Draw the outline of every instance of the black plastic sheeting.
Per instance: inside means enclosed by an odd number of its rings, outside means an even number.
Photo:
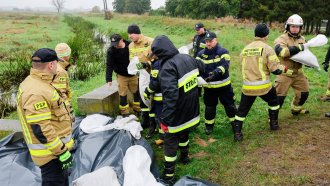
[[[152,164],[150,170],[156,178],[159,177],[159,171],[155,161],[155,156],[149,143],[143,138],[136,140],[128,131],[115,129],[86,135],[80,131],[77,124],[75,126],[73,136],[77,144],[76,149],[72,151],[75,163],[71,170],[71,173],[69,177],[70,183],[74,180],[85,174],[93,171],[105,166],[112,166],[117,174],[118,180],[120,184],[123,184],[124,177],[123,168],[123,158],[127,149],[134,145],[140,145],[145,147],[152,160]],[[0,185],[12,186],[23,185],[35,186],[41,185],[41,176],[40,169],[33,163],[24,140],[21,132],[17,132],[8,136],[0,141]]]

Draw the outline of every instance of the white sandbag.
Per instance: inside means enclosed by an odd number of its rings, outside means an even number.
[[[93,115],[89,115],[81,121],[80,126],[80,128],[83,132],[88,133],[93,133],[101,130],[97,130],[105,126],[111,119],[111,117],[108,117],[104,115],[98,114],[91,114]]]
[[[207,83],[202,77],[198,76],[197,78],[198,82],[198,86],[201,87],[204,85],[208,84]]]
[[[136,56],[131,59],[129,64],[127,68],[129,74],[134,75],[136,75],[137,74],[139,70],[138,69],[137,64],[139,64],[139,58]]]
[[[149,108],[151,108],[151,100],[150,102],[151,98],[150,100],[145,100],[143,95],[144,95],[145,88],[149,86],[150,80],[150,75],[145,69],[141,69],[139,73],[139,88],[140,96],[145,105]]]
[[[298,54],[294,55],[289,59],[291,59],[304,65],[305,65],[319,69],[320,69],[320,67],[317,59],[315,55],[310,51],[308,47],[316,47],[325,45],[328,41],[327,37],[324,35],[320,34],[313,38],[305,44],[304,45],[304,51],[299,52]]]
[[[151,161],[151,159],[145,148],[139,145],[134,145],[127,149],[125,156],[123,160],[124,179],[124,183],[123,186],[163,186],[163,185],[157,182],[153,175],[150,171]]]
[[[318,34],[318,35],[310,40],[305,44],[303,45],[306,47],[317,47],[322,46],[326,44],[327,44],[328,40],[326,36],[322,34]]]
[[[105,166],[93,172],[86,174],[85,174],[72,182],[73,184],[73,186],[89,186],[93,185],[98,186],[120,186],[120,184],[119,182],[116,174],[112,167],[108,166]]]
[[[183,46],[178,49],[179,53],[184,54],[189,54],[189,48],[187,46]]]

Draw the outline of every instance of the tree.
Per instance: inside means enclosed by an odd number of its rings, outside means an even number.
[[[150,0],[125,0],[125,7],[124,11],[128,13],[139,14],[139,15],[144,13],[150,11],[151,7],[151,4]]]
[[[110,20],[112,18],[112,14],[110,10],[108,10],[107,1],[108,0],[103,0],[104,8],[105,18],[103,19],[108,20]]]
[[[57,11],[59,14],[64,7],[65,1],[66,0],[52,0],[52,2],[51,2],[53,6],[55,6],[57,10]]]
[[[125,4],[125,0],[116,0],[111,4],[113,5],[113,9],[117,12],[120,13],[124,13]]]
[[[100,7],[99,6],[95,6],[93,7],[91,12],[94,13],[100,13],[101,11]]]

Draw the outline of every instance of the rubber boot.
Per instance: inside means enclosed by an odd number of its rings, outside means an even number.
[[[148,132],[146,136],[146,139],[148,139],[152,137],[156,132],[156,122],[155,117],[150,117],[149,115],[150,121],[150,123]]]
[[[326,113],[325,112],[325,117],[326,117],[330,118],[330,112]]]
[[[166,162],[165,160],[164,165],[164,170],[163,175],[160,180],[160,182],[164,184],[165,185],[167,185],[172,186],[175,182],[174,174],[175,168],[175,161],[173,162]]]
[[[236,120],[230,124],[232,124],[232,127],[234,135],[234,141],[242,141],[243,139],[243,134],[241,130],[242,130],[242,128],[243,122],[241,121]]]
[[[206,135],[210,135],[212,133],[214,126],[214,124],[205,124],[205,131]]]
[[[279,129],[278,120],[278,116],[279,112],[278,108],[277,110],[270,110],[269,108],[268,113],[269,111],[269,116],[270,120],[269,121],[270,129],[273,130],[277,130]]]
[[[141,116],[142,120],[141,125],[143,129],[144,129],[150,126],[150,121],[149,112],[144,112],[146,111],[142,112],[141,111]]]

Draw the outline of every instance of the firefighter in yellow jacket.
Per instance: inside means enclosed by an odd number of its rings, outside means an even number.
[[[150,72],[151,68],[150,58],[151,54],[151,49],[150,47],[153,41],[153,39],[142,34],[141,33],[139,26],[138,27],[136,24],[132,24],[128,26],[128,35],[132,42],[129,45],[129,49],[130,61],[133,57],[137,56],[138,57],[142,67],[146,69]],[[154,113],[150,113],[150,109],[146,106],[140,98],[140,102],[142,121],[141,125],[144,128],[151,126],[156,125],[155,119],[155,115]]]
[[[287,68],[280,64],[279,60],[273,48],[266,44],[267,37],[269,33],[267,25],[262,23],[257,25],[255,29],[255,40],[251,43],[246,46],[241,53],[243,82],[241,99],[237,114],[236,113],[235,120],[232,125],[234,134],[234,141],[239,141],[243,140],[242,128],[243,122],[246,117],[256,98],[259,96],[268,103],[269,120],[270,130],[276,130],[279,128],[278,121],[278,115],[280,106],[277,100],[276,91],[272,84],[270,77],[270,73],[277,75],[284,73],[289,73]]]
[[[20,84],[17,96],[17,108],[18,114],[23,131],[24,138],[27,145],[33,161],[41,169],[42,181],[42,185],[68,185],[68,178],[65,172],[72,164],[73,160],[70,151],[74,144],[72,137],[72,123],[69,112],[69,109],[63,100],[58,90],[52,86],[52,82],[57,71],[57,64],[58,58],[54,50],[46,48],[43,48],[36,51],[32,57],[32,68],[28,77]]]
[[[293,101],[291,105],[291,111],[292,115],[305,114],[309,113],[309,111],[303,108],[303,105],[306,101],[308,97],[309,93],[309,84],[307,79],[302,69],[302,64],[294,61],[290,59],[290,57],[304,50],[304,46],[305,40],[303,36],[301,36],[301,30],[303,26],[303,20],[299,15],[295,14],[288,18],[285,26],[286,32],[275,40],[275,51],[279,58],[282,65],[286,65],[292,72],[292,74],[284,74],[277,76],[275,83],[276,90],[280,106],[282,106],[285,98],[287,94],[290,87],[294,89],[295,96]]]
[[[65,43],[60,43],[56,45],[55,50],[57,54],[57,55],[60,59],[57,64],[58,64],[57,70],[57,74],[54,80],[53,81],[52,85],[62,93],[62,96],[65,101],[66,105],[70,108],[70,113],[73,120],[74,122],[74,114],[71,103],[71,96],[70,79],[68,73],[68,69],[71,65],[69,62],[70,57],[71,53],[71,48]]]

